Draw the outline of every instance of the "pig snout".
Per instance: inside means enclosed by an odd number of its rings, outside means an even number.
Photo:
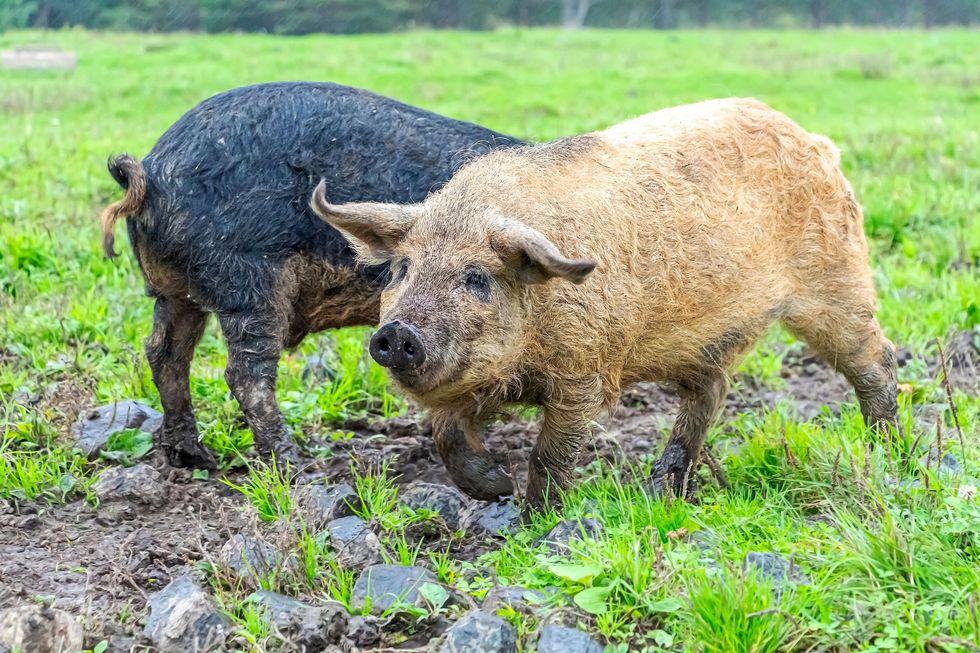
[[[371,338],[369,350],[372,357],[378,364],[393,371],[410,372],[419,369],[426,359],[426,351],[418,332],[411,325],[395,320],[382,325]]]

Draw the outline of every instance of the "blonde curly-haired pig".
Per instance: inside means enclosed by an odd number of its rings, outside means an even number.
[[[680,412],[654,474],[658,484],[684,495],[708,429],[727,395],[727,373],[773,322],[780,321],[844,374],[854,387],[867,424],[880,428],[897,422],[895,351],[880,329],[861,211],[839,165],[839,152],[827,139],[806,132],[786,116],[753,99],[721,99],[663,110],[593,133],[540,145],[494,152],[468,163],[446,186],[419,204],[327,203],[322,182],[311,201],[319,216],[348,236],[364,262],[391,261],[393,279],[381,297],[381,326],[371,339],[370,352],[408,394],[432,411],[438,449],[456,483],[473,497],[492,498],[513,492],[512,480],[480,441],[480,424],[510,403],[541,405],[544,419],[530,459],[526,499],[531,508],[555,502],[569,482],[591,424],[603,409],[615,406],[623,386],[640,381],[671,382],[682,396]]]

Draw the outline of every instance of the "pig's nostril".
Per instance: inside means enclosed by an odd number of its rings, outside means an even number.
[[[390,350],[390,344],[387,338],[380,338],[377,342],[377,346],[379,351],[383,353],[388,353]]]
[[[415,352],[415,346],[410,342],[406,342],[403,346],[403,350],[408,357],[414,356]]]

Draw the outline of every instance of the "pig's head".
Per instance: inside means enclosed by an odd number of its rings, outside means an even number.
[[[545,235],[503,214],[499,209],[479,201],[461,201],[461,193],[447,194],[448,188],[417,205],[366,203],[331,205],[326,198],[323,181],[314,192],[312,206],[317,214],[348,237],[362,261],[391,263],[391,282],[382,293],[380,326],[370,341],[370,355],[407,391],[429,404],[450,403],[491,383],[506,382],[500,376],[513,369],[523,351],[528,321],[528,298],[533,286],[550,281],[581,283],[597,265],[592,261],[566,258]]]

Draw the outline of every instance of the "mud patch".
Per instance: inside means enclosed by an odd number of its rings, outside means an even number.
[[[83,500],[62,506],[48,507],[27,503],[11,506],[0,517],[0,608],[42,601],[77,616],[86,633],[86,646],[92,647],[104,638],[113,638],[112,650],[129,650],[126,640],[138,636],[148,594],[159,590],[189,566],[216,554],[227,538],[245,527],[242,496],[217,481],[190,482],[189,474],[169,470],[158,456],[155,466],[168,475],[169,501],[159,508],[122,503],[95,507]]]

